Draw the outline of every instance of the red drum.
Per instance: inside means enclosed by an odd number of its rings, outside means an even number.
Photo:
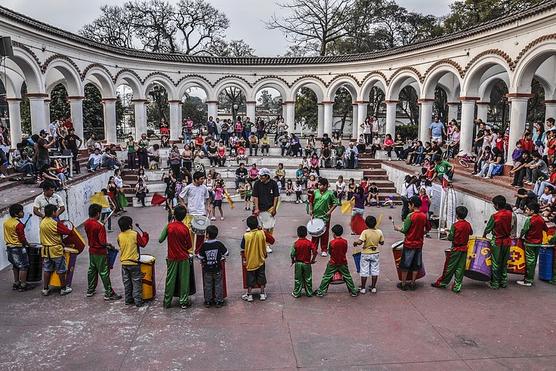
[[[401,272],[399,268],[399,264],[401,260],[402,253],[403,241],[398,241],[392,245],[392,250],[398,275],[399,280],[401,281]],[[416,279],[418,279],[423,278],[426,274],[424,264],[422,264],[421,268],[418,273]]]
[[[247,289],[247,277],[246,260],[245,256],[244,251],[241,251],[242,270],[242,274],[243,286],[244,289]],[[253,288],[260,288],[260,285],[258,285]]]
[[[469,239],[465,271],[464,275],[469,278],[480,281],[490,281],[491,277],[491,267],[492,263],[491,256],[491,249],[490,240],[485,238],[475,237]]]
[[[69,235],[63,237],[62,241],[64,246],[69,248],[76,249],[80,254],[84,250],[85,246],[85,242],[83,238],[71,222],[67,220],[63,221],[63,222],[66,227],[72,231]]]
[[[520,239],[512,239],[512,245],[510,248],[510,256],[507,263],[507,269],[508,273],[524,275],[526,268],[525,253],[522,240]]]
[[[361,214],[355,214],[351,219],[350,225],[353,233],[357,235],[359,235],[367,228],[364,220]]]
[[[334,273],[333,277],[330,283],[335,285],[338,284],[343,284],[344,282],[344,280],[342,274],[338,271],[335,273]]]
[[[222,273],[223,287],[223,298],[226,298],[227,296],[227,288],[226,279],[225,260],[221,260],[220,264],[220,268]],[[215,295],[214,286],[213,288],[213,295],[212,300],[215,300]],[[204,278],[204,274],[203,277],[203,286],[205,285]]]

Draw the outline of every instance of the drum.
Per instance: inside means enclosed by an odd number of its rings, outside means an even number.
[[[210,220],[208,217],[204,216],[193,216],[191,222],[191,229],[194,234],[200,235],[204,235],[207,227],[210,225]]]
[[[65,220],[63,222],[66,227],[71,230],[70,234],[62,238],[63,244],[66,247],[72,248],[78,250],[78,254],[84,250],[85,246],[85,241],[81,235],[74,226],[72,222]]]
[[[510,273],[524,275],[526,269],[525,254],[523,244],[521,239],[516,240],[512,239],[512,245],[510,248],[510,256],[507,263],[507,272]]]
[[[108,248],[107,251],[107,257],[109,269],[113,269],[119,250],[117,249]]]
[[[356,272],[359,273],[360,273],[360,268],[361,252],[357,252],[352,254],[354,261],[355,266],[356,268]]]
[[[473,237],[469,239],[468,246],[467,257],[464,275],[469,278],[480,281],[490,281],[491,277],[491,266],[492,262],[491,257],[490,240],[478,237]]]
[[[306,225],[308,233],[313,237],[318,237],[322,236],[325,232],[326,228],[326,224],[323,219],[313,218]]]
[[[351,219],[350,225],[353,233],[357,234],[355,235],[360,235],[367,227],[364,220],[362,215],[360,214],[355,214]]]
[[[222,272],[222,277],[223,283],[222,281],[223,287],[223,298],[226,298],[227,296],[227,288],[226,279],[225,260],[221,260],[220,264],[221,274]],[[213,295],[212,300],[215,300],[215,296],[214,287],[213,288]],[[204,279],[204,274],[203,277],[203,288],[205,284]]]
[[[330,283],[334,285],[339,284],[343,284],[344,282],[344,280],[342,274],[338,271],[335,273],[334,274]]]
[[[145,254],[140,256],[140,267],[142,275],[142,296],[143,300],[152,300],[156,294],[155,269],[155,264],[156,258],[151,255]]]
[[[193,258],[189,258],[188,262],[189,264],[189,296],[194,295],[196,292],[196,286],[194,268],[194,263]],[[173,296],[175,297],[179,297],[180,295],[180,280],[178,279],[175,285],[174,293]]]
[[[75,267],[76,260],[79,253],[79,251],[75,249],[69,248],[64,248],[64,256],[66,263],[66,268],[67,268],[65,280],[66,280],[66,286],[71,286]],[[49,286],[52,288],[61,288],[61,283],[59,275],[55,272],[53,272],[50,277]]]
[[[275,222],[276,222],[275,218],[271,215],[271,213],[264,211],[266,212],[263,212],[259,213],[258,218],[259,224],[263,229],[268,230],[272,230],[275,226]]]
[[[540,245],[539,248],[539,271],[538,276],[540,280],[547,281],[551,281],[553,278],[553,263],[554,253],[552,245]]]
[[[243,284],[243,288],[246,289],[248,288],[247,283],[247,277],[246,260],[245,256],[244,251],[241,251],[242,270],[242,276]],[[260,288],[260,285],[258,285],[253,288]]]
[[[398,275],[399,280],[401,281],[401,272],[399,268],[399,264],[401,260],[403,244],[403,240],[402,240],[392,244],[392,250]],[[426,274],[424,264],[422,264],[421,268],[418,273],[416,279],[418,279],[423,278]]]
[[[38,282],[42,281],[42,264],[43,260],[41,256],[41,245],[32,245],[27,248],[28,257],[29,261],[29,266],[27,276],[27,282]]]

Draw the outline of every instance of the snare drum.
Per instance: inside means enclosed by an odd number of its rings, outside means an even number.
[[[151,255],[145,254],[140,256],[140,267],[142,275],[142,300],[152,300],[156,294],[155,269],[155,264],[156,258]]]
[[[30,245],[27,249],[28,256],[29,262],[29,266],[27,276],[27,282],[40,282],[42,279],[42,264],[43,260],[41,256],[41,245]]]
[[[75,249],[69,248],[64,248],[64,256],[66,263],[66,271],[65,278],[66,286],[70,287],[72,283],[76,260],[79,253],[79,251]],[[49,283],[50,288],[61,288],[61,283],[60,276],[56,272],[52,272]]]
[[[469,278],[480,281],[490,281],[491,277],[491,264],[492,266],[490,240],[478,237],[473,237],[469,239],[468,246],[467,257],[464,275]]]
[[[403,240],[393,243],[392,246],[392,250],[398,275],[399,280],[401,281],[401,272],[399,268],[399,264],[402,256]],[[423,263],[420,270],[418,272],[416,279],[418,279],[423,278],[426,274],[425,270],[424,263]]]
[[[118,249],[108,248],[107,251],[107,257],[109,269],[113,269],[119,250]]]
[[[512,239],[512,244],[510,248],[510,256],[507,262],[507,273],[519,274],[524,275],[526,270],[525,253],[522,240],[520,239]]]
[[[84,250],[85,246],[85,241],[81,235],[74,226],[72,222],[66,220],[62,222],[67,228],[71,230],[70,234],[62,238],[63,244],[66,247],[70,248],[75,249],[80,253]]]
[[[258,220],[259,224],[263,229],[268,230],[272,230],[275,226],[276,219],[275,221],[275,219],[270,212],[264,211],[266,212],[260,212],[258,216]]]
[[[193,216],[191,222],[191,229],[194,234],[199,235],[204,235],[207,227],[210,225],[210,220],[208,217],[204,216]]]
[[[309,221],[306,226],[307,228],[308,233],[313,237],[318,237],[322,236],[325,232],[326,228],[326,224],[323,219],[314,218]]]

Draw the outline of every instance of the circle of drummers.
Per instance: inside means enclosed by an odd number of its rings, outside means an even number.
[[[539,259],[539,279],[556,284],[553,246],[556,242],[556,235],[552,236],[539,212],[539,206],[535,201],[526,206],[527,218],[518,236],[516,217],[504,197],[499,195],[491,199],[495,209],[480,237],[476,237],[467,219],[468,209],[462,205],[455,208],[457,218],[447,234],[452,247],[445,251],[446,258],[442,274],[431,286],[438,288],[450,288],[455,293],[461,292],[463,277],[486,282],[494,290],[508,287],[508,273],[524,275],[517,283],[524,286],[532,286]],[[351,296],[377,292],[380,263],[380,252],[384,237],[375,216],[362,217],[361,213],[353,212],[351,226],[356,235],[351,254],[360,277],[359,288],[355,284],[348,267],[348,245],[342,225],[330,225],[331,215],[340,204],[325,178],[321,178],[315,191],[310,195],[307,211],[310,216],[309,223],[297,227],[297,237],[289,254],[294,271],[292,296],[325,296],[330,284],[345,284]],[[225,261],[229,250],[218,238],[219,231],[206,216],[209,197],[204,172],[194,172],[192,183],[181,191],[170,222],[164,227],[158,239],[159,243],[167,243],[167,269],[163,306],[168,309],[176,296],[182,309],[191,307],[190,296],[196,293],[194,258],[201,262],[205,306],[221,307],[227,298]],[[42,280],[42,296],[58,291],[62,296],[70,293],[76,258],[86,248],[85,240],[71,223],[58,218],[64,208],[63,202],[52,202],[57,196],[46,186],[44,193],[35,199],[34,214],[40,217],[40,244],[32,244],[25,237],[24,206],[15,203],[9,207],[10,218],[3,223],[4,235],[9,261],[13,267],[13,290],[26,291]],[[149,242],[149,235],[127,215],[118,219],[119,233],[116,247],[107,242],[105,225],[100,221],[104,206],[93,202],[88,209],[89,218],[84,224],[89,252],[87,298],[95,295],[99,275],[104,289],[104,299],[108,301],[123,299],[112,287],[110,271],[119,256],[126,305],[141,306],[156,296],[155,257],[140,252]],[[246,230],[240,243],[244,293],[241,298],[248,302],[253,302],[255,291],[261,301],[267,300],[265,265],[271,245],[275,242],[273,231],[279,203],[279,188],[267,169],[261,169],[259,180],[253,186],[253,214],[246,218]],[[402,225],[393,225],[394,230],[404,235],[404,239],[391,246],[399,278],[398,288],[403,291],[417,289],[416,281],[425,276],[422,252],[425,236],[430,229],[430,223],[421,209],[421,200],[415,196],[408,200],[409,212]],[[319,246],[323,257],[329,257],[319,288],[313,289],[312,267],[319,253]],[[41,202],[41,196],[50,202]]]

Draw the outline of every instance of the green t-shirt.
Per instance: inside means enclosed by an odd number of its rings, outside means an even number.
[[[314,217],[327,221],[329,220],[329,216],[327,214],[330,209],[333,205],[340,205],[338,200],[332,191],[328,190],[322,193],[318,189],[314,191],[313,208],[313,213]]]
[[[452,167],[452,166],[448,161],[444,160],[439,163],[440,164],[435,165],[434,169],[437,174],[442,175],[446,174]]]
[[[128,153],[134,153],[136,152],[135,143],[133,140],[129,140],[128,139],[127,144]]]

